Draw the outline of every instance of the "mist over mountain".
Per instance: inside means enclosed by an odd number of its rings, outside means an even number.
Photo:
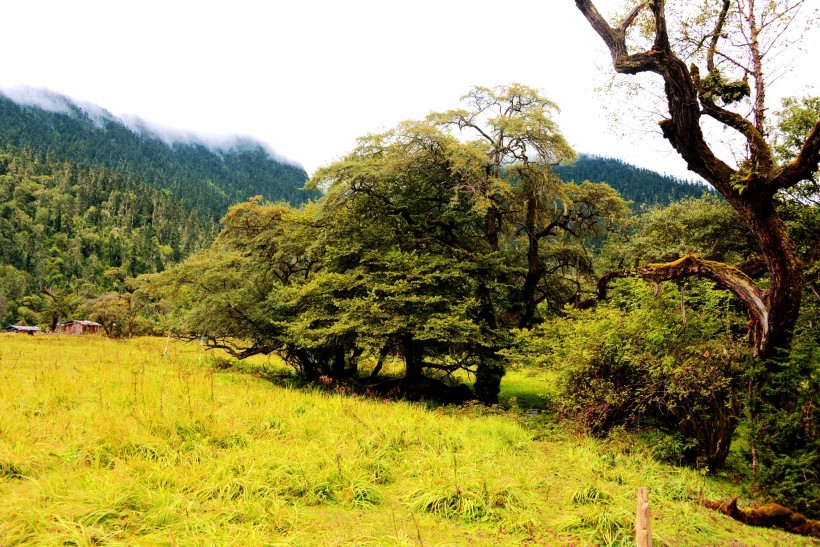
[[[97,105],[72,99],[47,90],[17,88],[12,90],[0,90],[0,148],[30,151],[44,159],[75,162],[82,165],[97,166],[139,178],[152,186],[169,192],[200,213],[216,220],[233,204],[259,194],[269,201],[285,200],[297,206],[315,195],[301,189],[308,176],[302,167],[280,157],[266,145],[251,138],[238,136],[213,137],[162,127],[133,116],[119,118]]]

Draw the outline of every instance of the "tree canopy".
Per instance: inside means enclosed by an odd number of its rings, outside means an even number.
[[[234,207],[225,218],[223,231],[212,248],[169,273],[175,298],[181,299],[177,327],[183,331],[206,334],[213,344],[229,346],[240,338],[245,345],[231,348],[239,356],[276,350],[308,377],[326,375],[337,378],[354,376],[363,358],[397,354],[404,360],[406,385],[463,369],[475,375],[475,392],[483,402],[496,402],[511,326],[528,325],[577,298],[593,286],[590,246],[593,239],[612,229],[628,211],[622,199],[607,185],[565,183],[550,173],[552,165],[575,156],[550,118],[555,106],[532,89],[516,84],[495,89],[475,88],[463,98],[463,108],[431,115],[424,121],[408,121],[386,132],[362,137],[352,153],[315,173],[309,187],[326,192],[322,199],[301,211],[256,201]]]

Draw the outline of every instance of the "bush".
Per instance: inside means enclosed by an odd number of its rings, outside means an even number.
[[[542,352],[541,362],[560,371],[556,410],[564,416],[578,421],[593,434],[604,435],[616,425],[635,429],[651,427],[674,433],[680,438],[681,456],[686,463],[717,469],[724,464],[741,411],[743,399],[742,367],[745,362],[746,346],[737,334],[742,317],[732,311],[730,301],[707,282],[687,281],[685,298],[673,284],[668,284],[656,299],[645,282],[625,279],[614,292],[612,301],[591,311],[572,311],[565,317],[540,326],[537,330],[521,333],[519,340],[522,353]]]

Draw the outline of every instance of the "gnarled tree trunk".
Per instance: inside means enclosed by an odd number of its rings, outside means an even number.
[[[639,2],[615,27],[610,26],[590,0],[575,0],[576,6],[609,49],[615,71],[625,74],[654,73],[662,77],[669,115],[659,123],[662,134],[692,170],[714,187],[739,214],[745,226],[756,237],[761,257],[768,274],[768,287],[760,285],[738,268],[692,255],[666,264],[651,264],[638,270],[639,275],[657,282],[695,275],[711,279],[740,298],[748,310],[751,354],[763,363],[751,384],[752,449],[760,458],[762,481],[772,484],[786,480],[810,493],[814,479],[807,475],[795,480],[788,466],[800,465],[798,459],[790,459],[811,441],[813,433],[789,428],[781,417],[794,411],[794,390],[801,387],[780,358],[788,354],[805,284],[803,264],[796,255],[784,223],[777,213],[774,195],[812,177],[820,162],[820,119],[815,123],[795,159],[779,166],[764,131],[765,121],[763,57],[753,1],[736,5],[743,13],[744,34],[735,42],[747,44],[748,61],[742,82],[734,82],[732,88],[747,96],[753,92],[746,82],[747,77],[754,81],[751,120],[715,102],[717,98],[731,102],[723,92],[725,88],[715,63],[719,42],[727,37],[725,26],[732,1],[723,0],[712,28],[702,28],[704,39],[700,44],[706,57],[708,76],[702,80],[697,65],[687,66],[670,45],[664,0]],[[705,116],[736,132],[746,141],[747,157],[734,168],[717,157],[704,138],[701,123]],[[654,24],[652,45],[648,50],[629,52],[626,39],[627,32],[643,10],[649,10]],[[782,446],[783,439],[789,439],[788,446]]]
[[[765,290],[735,268],[690,257],[672,263],[650,265],[640,270],[641,275],[657,281],[688,275],[700,275],[714,280],[741,298],[749,310],[752,351],[755,356],[768,359],[789,346],[793,329],[799,310],[804,281],[802,264],[795,254],[784,224],[777,214],[774,197],[778,190],[790,187],[811,176],[820,162],[820,119],[815,125],[798,156],[786,166],[777,166],[761,128],[763,105],[755,104],[755,123],[715,103],[712,88],[702,83],[697,66],[687,67],[671,48],[668,35],[664,0],[636,4],[617,27],[611,27],[589,0],[576,0],[576,5],[610,50],[615,71],[623,74],[654,73],[662,77],[670,117],[659,122],[663,135],[686,162],[689,169],[698,174],[720,192],[740,215],[745,225],[756,237],[769,274],[769,287]],[[748,143],[749,157],[742,167],[734,169],[718,158],[704,139],[700,121],[703,116],[707,116],[742,134]],[[644,8],[650,10],[654,19],[654,44],[648,51],[629,53],[626,42],[627,31]],[[755,82],[762,82],[762,70],[759,58],[754,58]],[[709,52],[710,69],[717,42],[715,38]],[[713,35],[720,35],[724,21],[719,19]]]

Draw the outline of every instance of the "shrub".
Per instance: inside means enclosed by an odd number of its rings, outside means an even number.
[[[631,428],[655,427],[679,435],[683,461],[718,469],[724,464],[741,411],[743,399],[742,367],[745,360],[745,345],[736,334],[741,317],[731,310],[731,304],[722,293],[699,281],[689,281],[684,305],[679,291],[669,284],[656,299],[645,283],[635,280],[624,280],[614,294],[612,301],[591,311],[572,311],[565,317],[540,326],[537,331],[522,334],[520,340],[544,354],[540,360],[561,372],[555,406],[562,415],[578,421],[593,434],[604,435],[616,425]]]

